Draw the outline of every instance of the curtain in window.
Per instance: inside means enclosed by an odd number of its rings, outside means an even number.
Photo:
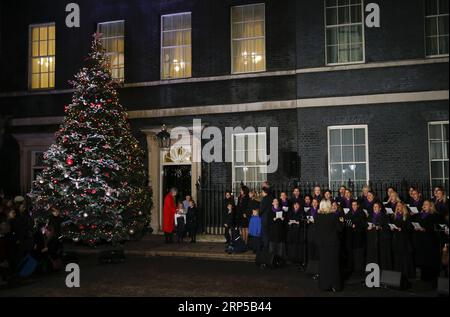
[[[265,4],[257,4],[255,5],[250,5],[233,7],[231,12],[232,18],[232,73],[240,73],[264,71],[266,67],[265,62]]]
[[[102,35],[102,40],[104,48],[109,59],[112,76],[115,80],[124,81],[125,77],[125,50],[124,45],[125,37],[125,21],[116,21],[114,22],[99,23],[98,30]]]
[[[191,66],[192,60],[191,51],[192,47],[191,42],[191,13],[184,13],[180,14],[172,15],[162,17],[162,79],[182,78],[191,77]]]

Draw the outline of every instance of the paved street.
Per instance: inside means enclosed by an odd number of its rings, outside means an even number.
[[[65,285],[65,273],[60,273],[48,276],[35,277],[12,289],[0,289],[0,296],[171,296],[202,297],[206,296],[237,297],[289,296],[297,297],[312,296],[387,296],[391,297],[400,296],[434,296],[435,294],[419,282],[415,282],[415,287],[413,291],[401,291],[381,289],[375,290],[368,289],[354,281],[342,292],[337,294],[319,292],[315,281],[294,267],[274,270],[262,270],[253,263],[174,258],[170,257],[142,257],[129,256],[124,264],[110,264],[106,265],[98,264],[97,259],[94,255],[84,255],[80,258],[81,276],[81,289],[68,289]]]

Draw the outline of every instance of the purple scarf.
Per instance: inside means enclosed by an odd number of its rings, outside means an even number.
[[[310,211],[311,215],[311,216],[316,217],[317,213],[318,213],[318,209],[317,208],[311,207]]]
[[[373,214],[372,221],[374,224],[378,224],[381,216],[382,216],[381,212],[377,213],[374,212]]]
[[[422,220],[426,219],[428,217],[429,213],[425,212],[421,212],[420,215]]]
[[[272,211],[276,213],[277,212],[283,211],[282,210],[282,209],[280,206],[277,210],[273,205],[272,207]]]

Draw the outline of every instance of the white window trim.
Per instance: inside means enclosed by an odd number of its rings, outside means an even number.
[[[427,18],[439,17],[448,15],[450,14],[446,14],[428,15],[424,14],[424,46],[425,58],[431,58],[429,59],[435,58],[448,57],[449,55],[449,53],[445,54],[429,55],[427,53],[427,39],[428,37],[426,31],[426,26]],[[428,0],[424,0],[423,3],[423,8],[425,14],[426,6],[426,1]],[[437,1],[438,11],[439,9],[439,1]],[[439,46],[439,42],[438,40],[438,44]],[[438,33],[437,38],[439,35]]]
[[[231,75],[245,74],[258,73],[262,73],[267,71],[267,52],[266,29],[266,3],[251,3],[253,4],[240,5],[232,6],[230,9],[230,46],[231,68]],[[242,41],[250,39],[259,39],[264,38],[264,69],[262,70],[242,72],[238,72],[234,70],[233,49],[233,43],[234,41],[232,32],[233,28],[232,12],[233,8],[239,8],[251,6],[257,5],[264,5],[264,37],[258,37],[242,38],[235,41]],[[261,21],[259,20],[255,20],[254,22]]]
[[[365,137],[366,147],[365,151],[366,157],[366,183],[368,184],[370,180],[370,171],[369,164],[370,166],[369,157],[369,143],[368,136],[369,134],[368,125],[338,125],[336,126],[331,126],[327,127],[327,142],[328,164],[328,184],[331,189],[331,182],[332,184],[331,175],[331,164],[332,166],[331,159],[331,145],[330,134],[331,130],[335,130],[340,129],[340,130],[349,129],[365,129]],[[347,181],[349,180],[344,180]]]
[[[49,23],[30,24],[28,28],[29,29],[28,46],[29,46],[28,53],[28,90],[31,91],[48,91],[55,90],[56,88],[56,73],[57,71],[56,66],[57,68],[56,61],[55,62],[55,80],[54,87],[40,88],[32,88],[32,64],[33,60],[32,51],[32,29],[36,27],[53,26],[55,27],[55,61],[56,59],[56,44],[57,36],[56,23],[54,22],[47,22]]]
[[[235,166],[235,137],[238,136],[245,136],[243,137],[251,136],[255,136],[257,139],[259,135],[264,135],[265,139],[265,143],[266,149],[265,148],[266,156],[266,160],[267,158],[267,133],[265,132],[252,132],[244,133],[246,132],[242,133],[235,133],[231,135],[231,139],[232,159],[232,186],[232,191],[234,191],[234,186],[237,181],[236,179],[235,170],[236,167],[241,167],[245,168],[245,166]],[[264,167],[263,165],[255,165],[250,167],[257,167],[259,168]],[[267,168],[267,164],[264,166]],[[266,176],[267,174],[267,170],[266,171]]]
[[[362,61],[349,62],[341,63],[328,63],[328,56],[327,33],[327,28],[328,30],[327,22],[327,18],[326,14],[327,10],[326,0],[324,0],[324,20],[325,46],[324,44],[325,50],[325,65],[330,67],[335,66],[348,65],[365,64],[366,62],[366,54],[365,31],[365,23],[364,8],[365,8],[364,4],[364,0],[361,0],[361,13],[362,35],[362,41],[363,57]],[[354,25],[358,23],[348,23],[346,24],[338,24],[332,27],[336,27],[350,25]],[[333,7],[328,7],[331,8]]]
[[[117,23],[124,23],[124,31],[123,35],[124,43],[124,57],[123,78],[121,79],[120,80],[121,83],[125,83],[126,77],[126,65],[125,61],[126,55],[125,49],[126,51],[126,46],[125,39],[126,41],[125,34],[125,20],[115,20],[113,21],[109,21],[101,22],[97,23],[97,31],[98,33],[100,29],[100,25],[105,25]],[[114,39],[120,37],[115,36],[113,37],[103,37],[100,39],[105,40]],[[107,56],[112,54],[106,53],[106,54]],[[113,78],[116,80],[118,79]]]
[[[193,32],[192,25],[192,13],[191,11],[187,11],[185,12],[181,12],[169,14],[161,15],[160,20],[160,77],[161,81],[168,81],[184,79],[192,78],[193,62],[192,58],[193,54],[192,55],[193,51],[192,32]],[[168,46],[163,46],[163,19],[167,17],[179,16],[180,15],[184,15],[186,14],[190,14],[191,18],[191,45]],[[190,46],[191,48],[191,76],[178,77],[172,78],[164,78],[163,73],[164,57],[163,52],[163,48],[185,47],[189,47]],[[179,29],[181,30],[176,30],[179,31],[184,31],[189,29]]]
[[[428,162],[429,170],[429,179],[431,188],[433,188],[433,183],[432,170],[431,163],[434,161],[438,161],[442,162],[446,161],[444,159],[436,160],[432,160],[431,155],[431,144],[430,131],[430,127],[433,125],[442,125],[449,124],[449,123],[448,119],[447,121],[432,121],[428,122],[427,129],[428,129],[427,133],[428,141],[428,150],[429,164]]]

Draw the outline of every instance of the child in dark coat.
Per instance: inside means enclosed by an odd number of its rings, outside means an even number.
[[[227,206],[227,214],[225,215],[224,224],[225,233],[224,234],[226,241],[227,246],[229,246],[231,242],[231,231],[235,226],[235,219],[234,206],[232,203],[228,203]]]
[[[198,227],[198,210],[196,204],[194,200],[190,200],[189,205],[189,207],[186,216],[186,223],[187,227],[186,228],[192,243],[196,243],[196,238]]]
[[[255,254],[256,253],[261,250],[262,241],[261,240],[261,235],[262,223],[261,218],[259,215],[259,210],[257,209],[253,209],[251,219],[250,217],[249,230],[249,245]]]

